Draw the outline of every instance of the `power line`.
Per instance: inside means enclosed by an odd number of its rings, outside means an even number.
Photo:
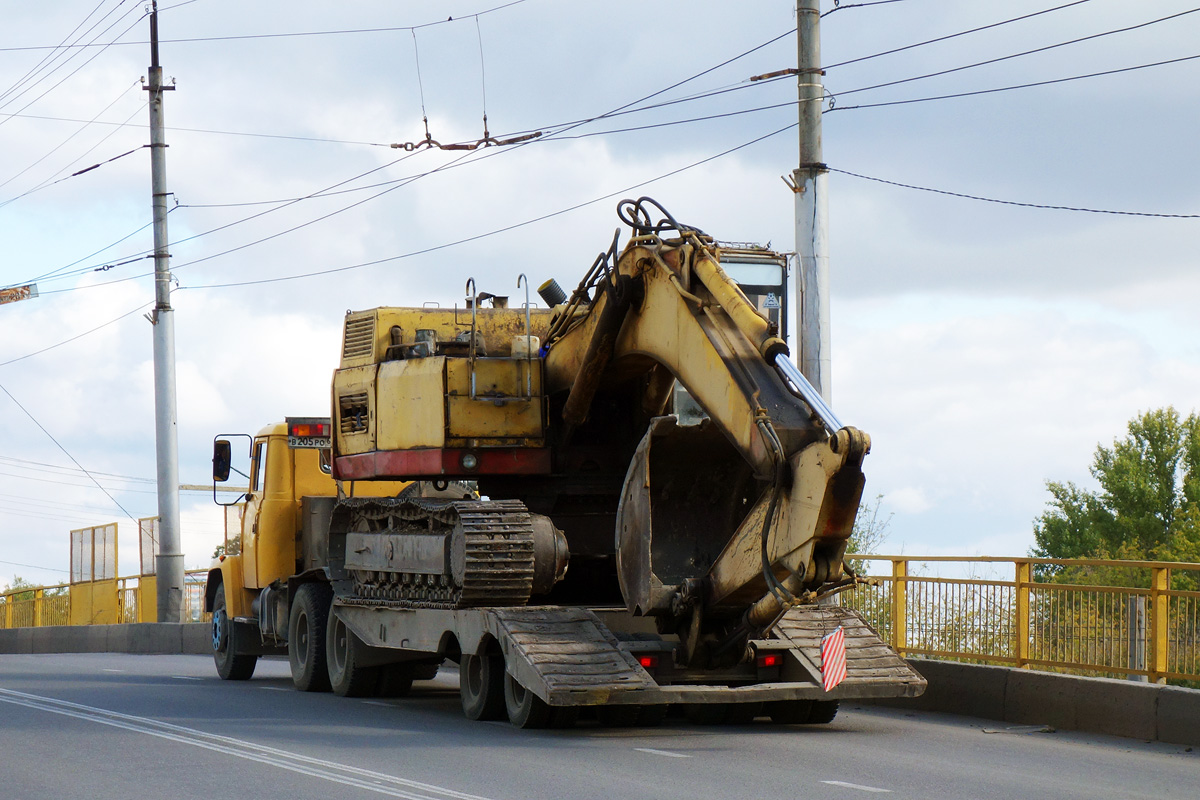
[[[71,454],[12,394],[6,387],[0,384],[0,390],[6,395],[80,470],[84,472],[107,497],[124,513],[132,520],[137,520],[134,516],[128,512],[102,484],[76,460]]]
[[[0,208],[43,189],[51,187],[73,178],[78,177],[144,149],[151,145],[140,145],[134,148],[116,156],[89,166],[57,180],[42,183],[22,193],[0,202]],[[26,168],[26,171],[37,163]]]
[[[80,471],[75,468],[35,461],[4,456],[0,456],[0,462],[11,463],[26,469],[54,474],[65,474],[69,476]],[[155,479],[121,475],[112,473],[93,471],[92,474],[126,481],[152,484],[157,483]]]
[[[267,34],[249,34],[209,37],[202,37],[167,39],[159,39],[160,44],[172,44],[292,38],[362,34],[371,33],[390,33],[417,30],[465,20],[485,15],[526,2],[526,0],[511,0],[510,2],[471,14],[409,26],[401,26],[281,33]],[[24,46],[16,47],[0,48],[0,52],[13,52],[55,49],[62,46]],[[120,42],[123,45],[147,45],[147,41]],[[67,45],[66,48],[85,48],[97,45]],[[170,8],[188,4],[181,3]]]
[[[851,8],[858,8],[885,4],[889,4],[904,1],[902,0],[871,0],[868,2],[853,3],[845,5],[841,5],[839,0],[834,0],[834,8],[819,15],[822,19],[838,11]]]
[[[523,142],[510,149],[516,149],[536,141],[546,141],[552,138],[566,138],[561,135],[567,131],[607,117],[616,115],[745,57],[795,33],[792,29],[702,71],[643,97],[600,115],[566,124],[561,130],[555,131],[540,139]],[[177,269],[244,249],[305,227],[381,196],[389,191],[429,175],[455,167],[470,154],[477,151],[467,151],[463,156],[427,172],[395,181],[398,185],[356,203],[276,234],[175,267]],[[174,242],[175,245],[217,232],[289,206],[294,202],[322,195],[337,187],[341,186],[398,163],[406,156],[302,198],[287,202],[277,207]],[[141,278],[146,275],[138,275],[104,282],[66,289],[42,291],[42,294],[62,293],[85,288],[93,288]],[[466,163],[473,163],[497,155],[498,151],[471,159]],[[407,155],[415,155],[416,151]]]
[[[1037,48],[935,72],[835,93],[836,96],[840,96],[879,89],[940,76],[1040,53],[1067,46],[1139,29],[1199,12],[1200,8],[1192,9],[1138,24],[1111,30]]]
[[[45,97],[75,75],[85,67],[91,63],[116,42],[115,39],[100,47],[102,48],[77,67],[71,72],[20,108],[17,114],[27,109]],[[20,97],[43,80],[42,78],[26,87],[25,89],[0,105],[1,108],[14,100]],[[134,27],[146,16],[144,15],[132,23],[115,38],[118,39]],[[44,77],[48,77],[58,70],[60,67],[64,67],[71,60],[69,59],[58,67],[53,70]],[[0,120],[0,126],[9,120],[9,118]],[[100,34],[106,33],[116,22]],[[131,12],[127,11],[122,17],[126,16]]]
[[[1114,210],[1023,202],[998,199],[903,183],[860,174],[840,169],[829,167],[830,171],[873,182],[909,189],[960,198],[1005,205],[1048,210],[1055,210],[1125,216],[1179,219],[1200,219],[1200,214],[1173,214],[1149,212]]]
[[[74,483],[69,481],[57,480],[51,478],[31,476],[26,474],[0,472],[0,476],[22,480],[88,489],[98,488],[108,496],[108,488],[98,483]],[[113,491],[124,493],[157,494],[156,490],[144,490],[140,489],[111,487]],[[128,515],[124,508],[120,509]],[[131,520],[136,518],[130,515]]]
[[[982,95],[1050,85],[1141,70],[1149,68],[1174,64],[1200,59],[1200,54],[1188,56],[1129,67],[1096,72],[1057,79],[1052,79],[1002,87],[903,100],[890,101],[850,106],[835,106],[827,111],[840,111],[876,108]]]
[[[877,53],[823,66],[823,69],[827,70],[893,54],[960,37],[1050,13],[1089,2],[1092,0],[1074,0],[1072,2],[1039,11],[943,36]]]
[[[49,351],[57,348],[107,327],[152,305],[153,301],[140,305],[132,310],[107,322],[64,340],[24,355],[0,362],[0,367],[4,367]]]
[[[43,65],[47,65],[48,60],[52,64],[59,56],[61,50],[64,54],[67,50],[66,43],[102,7],[106,0],[101,0],[86,17],[56,46],[49,48],[51,52],[45,56],[35,65],[6,90],[0,94],[0,100],[2,100],[25,83],[35,75],[43,70]],[[123,4],[124,0],[119,0],[116,6],[108,12],[79,37],[81,39],[93,30],[101,22],[113,13]],[[75,43],[80,40],[76,38]]]
[[[0,563],[12,566],[58,572],[69,573],[69,570],[65,570],[57,568],[53,568],[3,560],[0,560]]]
[[[352,265],[305,273],[256,280],[194,286],[184,286],[179,290],[225,288],[281,282],[343,272],[396,261],[446,249],[521,228],[607,200],[710,162],[797,127],[798,123],[792,123],[784,127],[713,155],[655,177],[583,202],[514,224],[454,241],[407,253]]]

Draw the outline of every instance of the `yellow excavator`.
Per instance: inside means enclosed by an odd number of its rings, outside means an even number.
[[[758,246],[723,244],[643,198],[619,203],[618,214],[633,236],[619,248],[620,229],[569,296],[551,279],[537,290],[547,308],[529,303],[527,277],[517,278],[527,297],[519,308],[468,283],[464,307],[380,308],[347,314],[329,418],[291,418],[248,438],[250,492],[242,517],[240,549],[213,568],[208,585],[215,662],[222,678],[249,678],[258,656],[288,653],[296,688],[352,695],[401,693],[448,661],[458,663],[463,710],[470,719],[504,718],[521,727],[569,726],[585,710],[612,724],[654,724],[674,705],[698,721],[829,722],[841,698],[916,696],[926,683],[855,613],[835,602],[860,581],[843,558],[864,487],[862,463],[871,446],[867,434],[841,423],[791,361],[785,344],[787,257]],[[231,437],[215,440],[214,479],[227,480],[233,459]],[[823,642],[838,629],[844,672],[833,682]]]

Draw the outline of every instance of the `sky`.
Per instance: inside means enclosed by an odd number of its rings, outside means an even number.
[[[780,178],[797,166],[795,78],[750,83],[749,78],[796,65],[794,4],[788,0],[629,2],[625,0],[454,0],[450,2],[161,0],[159,22],[163,71],[176,87],[165,99],[179,406],[180,477],[185,484],[208,483],[213,435],[253,431],[286,415],[325,415],[345,310],[460,301],[469,276],[485,291],[515,294],[518,274],[573,285],[613,236],[617,200],[649,194],[681,220],[720,238],[794,250],[793,195]],[[822,2],[823,138],[829,181],[833,408],[874,441],[863,470],[890,530],[882,549],[912,555],[1025,555],[1033,544],[1032,523],[1045,508],[1047,479],[1093,485],[1088,470],[1096,445],[1112,443],[1136,413],[1172,404],[1184,414],[1200,406],[1199,256],[1200,168],[1194,149],[1200,116],[1200,10],[1185,2],[899,0],[883,3]],[[146,95],[149,26],[141,0],[61,0],[53,4],[0,2],[0,287],[37,283],[39,297],[0,307],[0,586],[15,575],[48,585],[67,578],[70,529],[118,521],[122,575],[137,573],[136,518],[156,514],[151,329],[143,317],[153,300]],[[185,566],[203,568],[222,539],[221,513],[203,490],[181,494]],[[480,140],[484,113],[493,138],[542,131],[532,143],[459,152],[403,148],[429,136],[442,143]]]

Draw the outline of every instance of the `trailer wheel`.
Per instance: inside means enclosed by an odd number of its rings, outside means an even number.
[[[505,673],[504,680],[504,699],[509,720],[516,728],[533,729],[550,727],[552,716],[552,708],[516,680],[512,675]]]
[[[232,619],[228,618],[224,586],[222,582],[217,587],[213,605],[212,619],[213,637],[213,656],[218,675],[225,680],[248,680],[253,675],[258,657],[254,655],[239,654],[237,650],[236,627]]]
[[[411,689],[414,679],[414,672],[411,665],[404,663],[396,663],[379,666],[376,691],[378,697],[395,698],[407,696]]]
[[[635,727],[639,725],[643,707],[635,705],[601,705],[596,708],[597,719],[603,727],[622,728]]]
[[[656,727],[662,724],[669,712],[670,708],[669,704],[648,704],[639,707],[639,712],[637,722],[638,727]]]
[[[833,721],[837,714],[839,709],[839,701],[835,700],[829,700],[827,701],[812,701],[812,708],[806,721],[806,724],[827,724]]]
[[[733,725],[747,725],[753,723],[757,717],[763,713],[763,708],[764,704],[761,702],[751,702],[747,703],[738,703],[730,704],[725,723]]]
[[[288,653],[293,683],[300,691],[316,692],[329,691],[331,687],[326,657],[326,630],[332,599],[332,592],[329,586],[323,583],[306,583],[297,590],[289,617]]]
[[[486,721],[503,719],[505,712],[505,668],[502,656],[489,654],[481,655],[464,654],[461,658],[459,667],[461,703],[464,713],[469,719]]]
[[[326,658],[330,684],[334,694],[346,697],[361,697],[373,695],[376,691],[380,676],[378,667],[365,667],[360,664],[363,644],[336,613],[331,613],[327,622]]]
[[[683,706],[685,717],[694,724],[703,725],[718,725],[725,724],[729,718],[730,704],[726,703],[688,703]]]
[[[791,725],[796,724],[804,724],[808,722],[813,704],[813,700],[790,700],[774,701],[765,703],[765,711],[774,723]]]

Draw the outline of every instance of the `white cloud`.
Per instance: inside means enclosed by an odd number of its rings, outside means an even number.
[[[451,162],[452,153],[406,154],[390,148],[306,141],[303,136],[385,144],[420,139],[422,89],[433,135],[443,141],[478,137],[483,109],[476,29],[467,21],[420,30],[422,82],[416,80],[411,37],[407,32],[163,45],[163,61],[179,88],[167,97],[169,184],[181,206],[170,217],[173,262],[182,290],[175,293],[182,480],[204,482],[214,433],[256,430],[270,419],[325,410],[344,310],[460,300],[468,275],[483,289],[514,292],[517,273],[572,285],[612,237],[616,197],[527,227],[437,252],[303,280],[209,289],[195,288],[340,268],[438,246],[560,210],[698,161],[795,121],[791,108],[644,131],[483,152],[477,163],[446,170],[352,207],[395,183],[286,206],[197,207],[300,197],[337,185],[338,192],[405,178]],[[835,408],[872,435],[867,494],[884,493],[896,548],[1024,550],[1049,477],[1084,481],[1095,444],[1113,440],[1136,411],[1171,403],[1188,411],[1200,396],[1200,331],[1193,221],[1125,218],[1004,207],[891,187],[834,173],[830,180]],[[825,114],[825,160],[835,168],[921,185],[1026,202],[1182,213],[1200,210],[1191,161],[1200,87],[1195,64],[979,98]],[[736,4],[668,0],[657,11],[672,27],[627,25],[645,9],[630,0],[599,4],[523,3],[481,18],[491,132],[499,134],[594,116],[664,88],[784,32],[794,24],[791,5],[765,0]],[[99,273],[86,270],[136,258],[151,244],[149,229],[101,251],[149,222],[147,152],[139,152],[0,208],[0,286],[40,276],[41,299],[0,307],[0,364],[101,325],[153,299],[147,278],[61,294],[50,291],[142,275],[150,263],[140,259]],[[998,56],[1152,18],[1138,5],[1089,4],[976,35],[826,70],[838,106],[1013,84],[1189,54],[1200,15],[1040,56],[856,95],[851,89]],[[154,477],[150,329],[138,313],[41,355],[0,368],[0,380],[86,468],[125,476]],[[722,238],[792,247],[792,195],[778,179],[796,165],[795,134],[790,132],[629,193],[655,197],[680,219]],[[431,12],[381,3],[242,3],[214,0],[163,11],[164,38],[399,26],[430,21]],[[55,567],[66,562],[66,530],[92,513],[102,522],[122,512],[94,487],[60,485],[19,468],[0,468],[0,495],[64,506],[57,518],[30,519],[0,497],[0,559]],[[831,15],[824,27],[823,54],[832,63],[1045,8],[1034,0],[1006,4],[948,4],[934,25],[899,4]],[[78,131],[62,149],[0,189],[1,202],[50,178],[94,145],[84,163],[94,163],[145,143],[145,129],[93,125],[14,117],[0,122],[6,181]],[[792,82],[749,86],[746,78],[793,64],[796,44],[789,37],[654,99],[665,100],[708,89],[739,87],[717,98],[613,118],[571,133],[644,125],[789,101]],[[100,121],[145,123],[144,91],[124,92],[145,69],[144,47],[114,47],[21,113],[86,121],[121,96]],[[69,0],[51,6],[15,5],[5,23],[15,43],[54,44],[95,5]],[[44,433],[0,395],[0,455],[74,467]],[[189,567],[215,547],[211,501],[188,495],[183,520]],[[133,516],[153,512],[156,499],[144,483],[113,481],[110,492]],[[1136,169],[1100,170],[1131,142],[1141,142]],[[41,50],[2,54],[14,76],[37,64]],[[436,18],[470,16],[479,5],[460,0],[438,6]],[[302,137],[285,139],[193,132],[182,128]],[[45,275],[75,261],[82,278]],[[1157,4],[1153,17],[1187,8],[1174,0]],[[1111,97],[1122,97],[1133,113],[1113,116]]]

